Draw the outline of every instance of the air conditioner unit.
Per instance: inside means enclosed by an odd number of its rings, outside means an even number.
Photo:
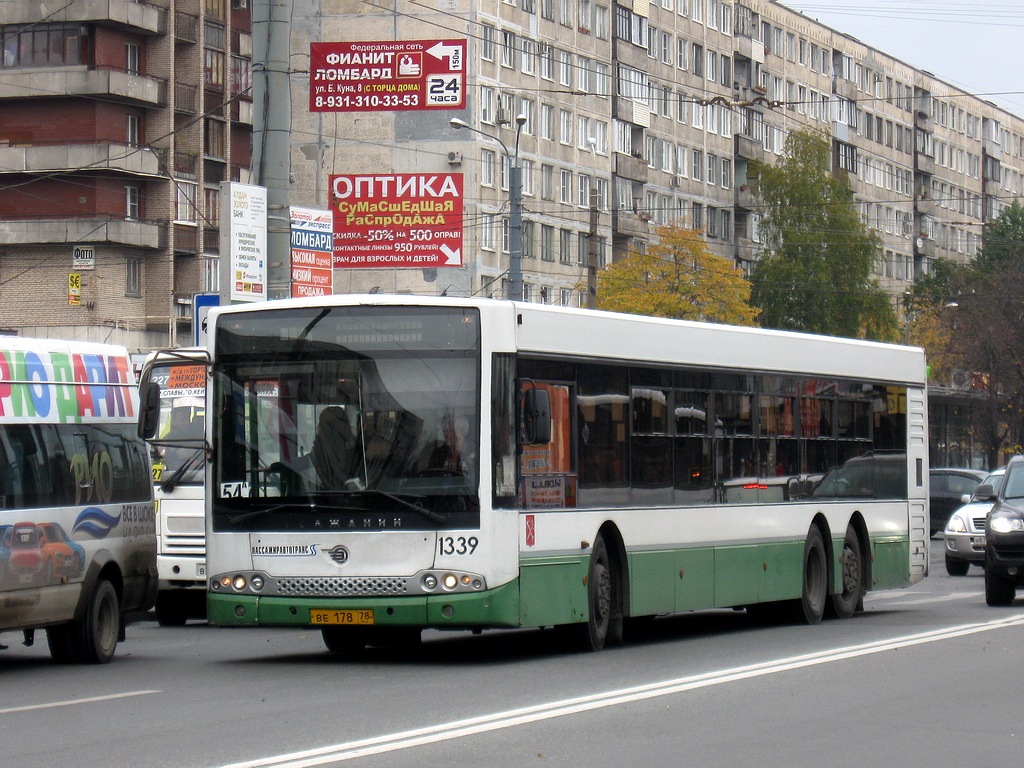
[[[681,177],[677,176],[670,177],[669,186],[673,188],[678,188],[680,185],[680,178]]]
[[[511,118],[508,110],[503,107],[499,106],[497,110],[496,121],[495,121],[497,125],[510,125],[511,121]]]
[[[463,154],[458,151],[452,151],[448,153],[447,157],[449,165],[461,165],[463,158]]]
[[[237,10],[244,9],[248,8],[249,0],[232,0],[232,8]]]

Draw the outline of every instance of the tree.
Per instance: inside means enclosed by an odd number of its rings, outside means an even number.
[[[757,311],[749,305],[751,285],[742,272],[725,259],[711,253],[698,231],[668,226],[658,227],[659,242],[649,247],[645,253],[635,252],[625,259],[598,271],[597,308],[606,310],[671,318],[751,326],[756,325]]]
[[[1024,300],[1019,286],[1024,285],[1024,207],[1015,201],[985,227],[980,252],[971,264],[963,266],[947,261],[937,261],[931,274],[917,282],[908,305],[914,315],[910,341],[924,347],[929,358],[933,380],[941,384],[964,382],[977,400],[972,425],[976,439],[986,450],[991,468],[1002,463],[1000,454],[1020,452],[1024,437]]]
[[[761,324],[766,327],[821,333],[828,335],[889,340],[898,338],[895,310],[889,297],[870,275],[880,243],[857,213],[847,179],[830,174],[830,139],[818,132],[796,131],[787,138],[782,160],[775,165],[754,163],[758,198],[765,209],[758,228],[765,250],[752,275],[752,304],[761,310]]]

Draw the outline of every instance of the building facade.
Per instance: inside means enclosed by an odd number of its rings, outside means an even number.
[[[524,296],[528,301],[585,305],[588,262],[607,263],[654,243],[658,225],[677,224],[702,230],[712,251],[749,270],[759,257],[757,183],[751,161],[774,162],[791,130],[820,130],[832,139],[832,170],[847,177],[864,220],[881,236],[876,275],[896,299],[942,257],[965,263],[977,253],[983,225],[1019,194],[1024,163],[1024,120],[886,52],[879,51],[771,0],[392,0],[290,0],[290,204],[330,208],[329,175],[352,173],[462,173],[464,178],[463,267],[429,269],[338,269],[333,290],[505,296],[511,245],[509,167],[521,167]],[[253,116],[250,92],[252,44],[248,0],[82,0],[40,21],[30,0],[15,0],[0,7],[0,331],[44,335],[96,335],[140,348],[173,342],[187,326],[193,293],[216,289],[220,180],[261,181],[250,174]],[[308,107],[310,42],[439,39],[467,40],[466,107],[460,110],[312,113]],[[66,291],[74,249],[93,248],[95,270],[83,270],[79,305],[70,304]],[[453,116],[476,130],[452,129]]]
[[[0,4],[0,332],[117,342],[137,351],[190,340],[192,296],[217,288],[220,181],[249,179],[252,133],[250,20],[246,0],[78,0],[39,19],[40,3],[22,0]]]

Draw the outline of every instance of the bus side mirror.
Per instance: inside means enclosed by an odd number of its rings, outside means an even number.
[[[140,438],[146,440],[156,437],[159,419],[160,403],[160,387],[156,382],[150,381],[141,382],[139,389],[140,401],[137,432]]]
[[[550,442],[552,429],[550,400],[548,391],[543,389],[529,388],[522,393],[522,443],[527,444],[545,444]]]

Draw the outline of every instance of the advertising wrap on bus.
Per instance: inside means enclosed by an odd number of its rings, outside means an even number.
[[[123,348],[98,344],[12,338],[0,341],[0,632],[22,630],[25,645],[32,645],[36,629],[46,629],[48,646],[55,661],[104,663],[113,656],[127,614],[150,608],[156,596],[155,521],[149,463],[144,443],[137,435],[138,395],[129,357]]]

